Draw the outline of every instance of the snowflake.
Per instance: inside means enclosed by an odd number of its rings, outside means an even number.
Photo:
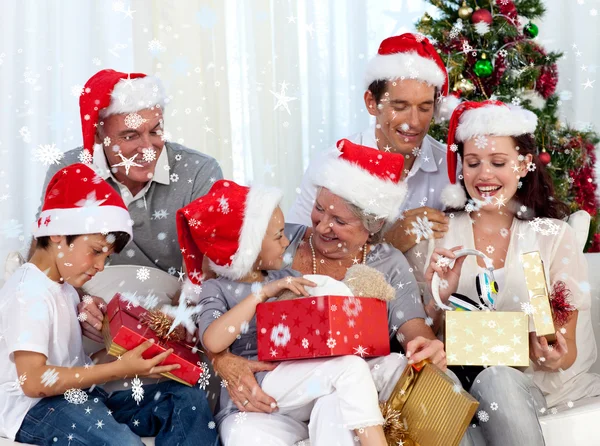
[[[426,240],[430,238],[433,234],[433,223],[429,221],[427,217],[417,217],[417,222],[410,222],[413,227],[409,232],[416,235],[416,243],[420,243],[421,239],[425,239]]]
[[[500,2],[503,6],[507,6],[510,2],[512,0],[500,0]]]
[[[145,148],[142,150],[143,154],[143,155],[142,159],[146,162],[151,162],[155,160],[156,158],[156,153],[154,149],[150,147],[149,148]]]
[[[158,39],[154,39],[148,42],[148,49],[151,53],[155,54],[159,52],[162,52],[166,50],[165,46]]]
[[[368,349],[360,345],[359,346],[354,348],[355,352],[354,353],[363,357],[368,354],[367,350]]]
[[[223,314],[219,311],[215,310],[216,311],[213,311],[212,315],[214,319],[220,318],[219,317]]]
[[[142,116],[137,113],[133,112],[126,115],[124,122],[127,127],[132,129],[136,129],[146,121]]]
[[[198,381],[199,387],[203,390],[207,389],[206,388],[209,384],[209,380],[211,376],[209,372],[208,365],[208,364],[204,362],[201,364],[202,372]]]
[[[480,422],[485,422],[489,421],[489,415],[486,411],[482,410],[480,410],[477,414],[477,416]]]
[[[529,162],[527,165],[527,170],[530,172],[532,172],[536,170],[536,166],[534,162]]]
[[[536,313],[536,310],[534,306],[529,302],[522,302],[521,305],[521,311],[529,315]]]
[[[442,255],[440,255],[437,260],[436,262],[436,266],[440,267],[444,267],[448,266],[451,262],[452,261],[448,258]]]
[[[478,34],[482,36],[486,34],[490,31],[490,26],[485,22],[480,22],[476,24],[475,25],[475,30],[477,33]]]
[[[449,284],[448,280],[444,279],[441,279],[439,285],[440,289],[447,289],[449,285]]]
[[[87,314],[82,312],[78,314],[77,318],[79,321],[80,322],[85,322],[87,319]]]
[[[143,282],[148,279],[149,279],[150,275],[150,270],[146,267],[140,267],[136,272],[136,278],[141,281]]]
[[[53,144],[46,144],[44,145],[39,145],[37,149],[35,149],[34,154],[36,160],[41,162],[45,165],[59,164],[59,161],[63,158],[64,154]]]
[[[520,106],[521,104],[521,99],[518,97],[514,97],[511,101],[512,104],[516,106]]]
[[[152,219],[157,220],[165,219],[167,218],[169,214],[166,209],[162,209],[154,211],[152,218]]]
[[[498,404],[496,402],[492,402],[490,405],[491,410],[495,411],[498,410]]]
[[[119,0],[115,1],[114,1],[112,5],[113,11],[118,12],[124,11],[124,5],[123,1]]]
[[[327,341],[327,347],[330,348],[334,348],[336,346],[336,342],[335,339],[331,338],[330,337]]]
[[[111,140],[110,137],[106,136],[103,141],[105,147],[107,147],[111,144]]]
[[[88,394],[81,389],[72,388],[67,390],[64,394],[65,399],[70,403],[75,405],[84,404],[88,399]]]
[[[487,147],[488,143],[486,136],[482,135],[480,135],[475,138],[475,146],[480,149],[483,149]]]
[[[193,228],[199,228],[197,227],[201,226],[201,222],[202,221],[191,218],[189,221],[189,226]]]
[[[228,386],[228,381],[225,379],[223,379],[220,384],[222,388],[227,388]]]
[[[240,424],[244,422],[246,420],[247,414],[244,412],[240,412],[235,415],[235,420],[236,424]]]
[[[97,66],[101,65],[101,60],[98,58],[93,58],[92,61],[93,64]]]
[[[212,430],[213,429],[215,429],[216,425],[214,421],[210,421],[208,424],[208,428]]]
[[[131,381],[133,399],[135,400],[138,405],[143,399],[144,394],[143,383],[137,376]]]
[[[75,85],[71,87],[71,94],[76,97],[82,96],[84,92],[84,88],[80,85]]]
[[[503,49],[501,49],[498,53],[500,57],[506,58],[507,54],[508,54],[507,50]]]
[[[31,134],[27,126],[23,126],[25,127],[20,128],[19,133],[22,138],[24,142],[29,143],[31,142]]]
[[[500,231],[500,235],[504,238],[506,238],[509,234],[509,230],[505,228],[502,228]]]
[[[218,199],[219,203],[218,209],[224,214],[228,214],[230,210],[228,200],[224,195],[220,198]]]
[[[84,149],[79,153],[78,158],[81,163],[87,164],[91,164],[93,161],[93,157],[89,150],[88,149]]]
[[[535,219],[529,222],[530,225],[534,231],[546,236],[549,235],[558,235],[559,229],[560,229],[558,225],[552,222],[552,220],[548,218],[542,218],[536,217]]]
[[[270,338],[276,347],[283,346],[287,345],[287,344],[291,338],[291,334],[288,326],[281,323],[272,328]]]
[[[24,383],[27,379],[26,373],[24,373],[18,377],[15,381],[13,385],[13,389],[14,387],[15,389],[24,385]]]
[[[15,239],[20,237],[23,231],[22,228],[23,226],[18,220],[13,219],[6,221],[2,222],[2,226],[0,232],[5,238],[11,239]]]
[[[452,144],[451,146],[450,144],[450,148],[452,152],[457,152],[458,148],[458,145],[456,144]]]
[[[88,305],[93,303],[93,299],[92,296],[86,294],[86,295],[83,296],[82,301],[86,304]]]
[[[495,249],[492,245],[488,245],[486,248],[486,252],[490,255],[494,253]]]
[[[42,374],[41,381],[44,385],[46,387],[52,386],[57,382],[59,373],[53,368],[52,369],[48,369]]]
[[[172,173],[169,178],[170,178],[171,183],[172,182],[176,182],[180,179],[179,178],[178,174],[174,173]]]
[[[462,50],[464,53],[468,53],[473,50],[473,49],[470,44],[466,41],[464,41],[462,46]]]
[[[416,157],[420,155],[421,151],[422,150],[418,147],[416,147],[412,149],[412,155]]]
[[[345,298],[342,307],[342,309],[346,315],[350,318],[357,317],[362,310],[362,305],[360,301],[355,297],[350,296]]]

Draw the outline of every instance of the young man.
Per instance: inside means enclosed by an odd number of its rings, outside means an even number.
[[[368,64],[365,77],[367,89],[363,95],[368,113],[375,117],[376,123],[362,132],[346,138],[355,143],[384,151],[400,153],[405,156],[405,176],[408,189],[407,197],[402,206],[404,214],[385,238],[404,253],[417,243],[419,231],[422,235],[424,227],[429,226],[436,238],[442,237],[448,228],[447,219],[441,211],[444,207],[440,195],[442,190],[448,183],[446,164],[446,146],[427,134],[435,111],[446,115],[450,105],[457,100],[453,97],[448,97],[448,78],[444,64],[431,43],[424,37],[408,33],[386,39],[381,43],[378,53]],[[310,180],[310,173],[320,162],[320,156],[315,156],[311,161],[302,181],[300,194],[286,217],[286,221],[310,225],[310,215],[316,194],[316,188]]]
[[[76,308],[80,298],[75,290],[103,270],[106,259],[114,252],[118,254],[131,239],[132,233],[129,214],[121,197],[87,165],[74,164],[57,173],[49,183],[41,214],[34,227],[37,244],[29,263],[22,265],[8,280],[0,291],[0,326],[4,335],[0,339],[0,435],[24,443],[37,444],[142,445],[141,436],[157,436],[156,444],[218,445],[217,432],[209,427],[212,417],[205,393],[197,387],[192,388],[173,381],[143,386],[143,398],[135,398],[130,389],[109,394],[97,385],[117,379],[137,380],[136,387],[144,383],[137,378],[174,370],[178,365],[159,365],[173,350],[169,350],[153,358],[145,359],[141,356],[151,343],[147,342],[124,354],[119,361],[94,365],[84,353]]]

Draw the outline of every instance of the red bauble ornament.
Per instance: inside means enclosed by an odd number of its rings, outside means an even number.
[[[472,14],[471,19],[472,23],[476,24],[477,23],[484,22],[488,24],[488,25],[492,25],[493,19],[491,12],[487,10],[483,9],[478,9]]]
[[[549,153],[544,151],[545,152],[543,152],[539,154],[539,158],[540,162],[544,165],[548,165],[551,161],[551,157]]]

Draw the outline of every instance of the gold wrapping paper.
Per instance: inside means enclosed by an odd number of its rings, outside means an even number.
[[[477,365],[490,366],[494,365],[517,366],[529,367],[529,349],[528,316],[522,312],[480,311],[447,311],[445,335],[447,359],[448,365]]]
[[[549,342],[554,342],[556,330],[554,325],[550,303],[550,296],[548,290],[543,264],[539,251],[520,254],[523,266],[531,305],[531,314],[537,336],[545,336]]]
[[[477,400],[465,391],[435,365],[427,363],[418,372],[414,366],[407,367],[403,373],[389,399],[388,403],[396,410],[400,411],[410,439],[420,446],[458,446],[479,404]]]

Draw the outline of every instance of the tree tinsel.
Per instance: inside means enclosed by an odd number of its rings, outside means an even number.
[[[544,150],[551,156],[551,162],[546,166],[553,179],[557,197],[569,204],[572,212],[582,209],[590,213],[592,219],[586,252],[600,252],[599,217],[597,187],[595,176],[595,146],[600,140],[599,136],[592,129],[576,130],[558,119],[559,96],[555,93],[558,81],[558,71],[556,63],[562,54],[545,50],[524,32],[530,21],[542,17],[546,10],[540,0],[466,0],[466,6],[474,9],[483,8],[491,12],[493,21],[488,32],[480,34],[474,24],[459,17],[458,11],[465,0],[427,0],[440,10],[439,19],[433,19],[428,15],[417,23],[417,30],[428,37],[437,48],[448,69],[450,91],[464,100],[482,101],[488,99],[497,99],[507,103],[520,104],[538,115],[538,125],[535,135],[540,154]],[[493,71],[489,77],[478,77],[474,72],[475,63],[485,58],[492,63]],[[447,123],[431,125],[430,134],[444,143],[447,135]],[[459,86],[467,80],[473,84],[475,88],[462,91]]]

